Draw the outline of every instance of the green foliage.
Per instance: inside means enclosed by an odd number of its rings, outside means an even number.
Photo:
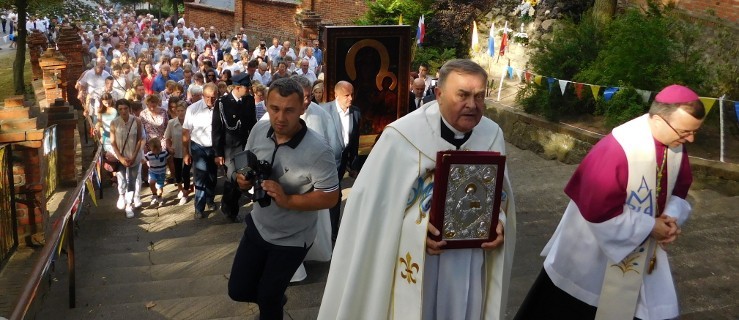
[[[554,31],[551,38],[532,44],[537,50],[530,59],[535,73],[560,79],[570,79],[575,81],[606,86],[617,85],[623,88],[608,103],[601,99],[593,100],[588,87],[583,89],[589,93],[580,101],[574,94],[567,92],[562,96],[558,89],[550,93],[545,82],[540,85],[529,85],[526,91],[516,98],[528,110],[554,120],[560,116],[586,113],[605,115],[607,126],[616,126],[646,111],[645,107],[634,88],[656,91],[667,85],[674,83],[684,84],[700,91],[706,80],[706,70],[700,63],[698,47],[701,36],[698,28],[671,16],[667,10],[651,2],[647,12],[631,10],[614,18],[610,24],[599,27],[591,14],[584,14],[579,22],[565,21],[560,28]]]
[[[631,10],[616,18],[605,30],[606,40],[595,61],[578,73],[574,80],[607,85],[623,82],[624,84],[647,90],[657,90],[672,83],[681,83],[696,87],[701,83],[703,72],[697,63],[699,56],[695,54],[696,37],[691,29],[679,21],[660,14],[645,15],[635,10]]]
[[[440,49],[429,47],[420,47],[416,49],[415,55],[413,62],[412,70],[417,70],[419,65],[422,63],[427,63],[429,66],[429,74],[433,75],[437,72],[440,67],[447,61],[456,58],[456,50],[453,48]]]
[[[648,106],[643,103],[637,91],[632,87],[625,87],[620,90],[607,102],[603,101],[605,108],[605,122],[608,127],[614,127],[634,118],[644,114],[648,110]]]
[[[729,100],[739,101],[739,62],[739,38],[736,34],[736,30],[726,27],[717,27],[711,31],[714,35],[708,43],[703,44],[703,47],[712,49],[702,58],[702,63],[708,67],[708,78],[707,85],[709,88],[708,93],[712,96],[717,97],[726,94]]]
[[[577,24],[569,20],[562,21],[561,28],[555,29],[550,39],[532,43],[535,50],[530,59],[534,72],[563,79],[572,79],[583,68],[591,64],[597,56],[602,46],[602,41],[604,37],[597,27],[592,15],[587,14],[582,17],[581,23]]]
[[[364,16],[354,22],[359,25],[398,25],[401,14],[403,18],[403,24],[412,26],[413,32],[416,30],[419,17],[423,14],[430,14],[429,6],[432,1],[394,0],[379,0],[375,1],[365,0],[368,10]]]

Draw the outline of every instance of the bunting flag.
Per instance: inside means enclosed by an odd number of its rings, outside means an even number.
[[[597,101],[598,97],[598,96],[601,86],[597,85],[590,85],[593,96]]]
[[[86,188],[91,199],[94,205],[97,207],[97,201],[95,193],[95,189],[93,185],[92,177],[89,177],[85,182]]]
[[[402,12],[399,17],[399,20],[398,25],[403,25],[403,19]]]
[[[637,92],[640,96],[644,104],[650,103],[649,102],[652,92],[648,90],[636,89]]]
[[[513,79],[513,74],[514,70],[513,67],[509,66],[507,68],[507,72],[509,76],[510,79]]]
[[[479,49],[479,38],[478,31],[476,23],[476,21],[473,21],[473,27],[471,43],[471,52],[477,52]]]
[[[737,119],[738,125],[739,123],[739,101],[737,102],[735,102],[735,114]]]
[[[561,94],[564,95],[567,85],[568,81],[566,80],[557,80],[559,81],[560,91],[561,89]]]
[[[417,45],[422,45],[425,35],[425,28],[424,15],[422,15],[419,19],[416,37],[417,41]]]
[[[704,97],[700,97],[700,101],[703,103],[705,110],[706,115],[709,114],[711,109],[715,103],[717,99],[716,98]]]
[[[507,21],[503,30],[504,31],[502,36],[501,43],[499,51],[499,56],[504,56],[505,50],[507,46],[508,39],[507,26]]]
[[[583,98],[583,92],[584,84],[582,83],[574,83],[575,93],[579,100],[582,100]]]
[[[494,42],[494,34],[495,30],[494,23],[491,23],[491,26],[489,34],[488,43],[488,55],[492,57],[493,57],[495,53]]]
[[[534,81],[537,85],[541,85],[541,82],[543,77],[539,75],[536,75],[534,79]]]
[[[525,80],[527,83],[531,82],[531,78],[532,74],[527,70],[525,73]]]
[[[549,92],[551,93],[553,86],[554,83],[556,79],[551,77],[547,77],[548,87]]]
[[[520,69],[516,69],[516,75],[519,79],[519,80],[523,79],[523,75],[524,71]]]
[[[619,87],[609,87],[604,90],[604,100],[606,101],[610,101],[612,98],[620,89]]]

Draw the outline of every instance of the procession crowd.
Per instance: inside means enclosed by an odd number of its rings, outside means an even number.
[[[319,315],[320,319],[504,319],[516,237],[516,207],[508,173],[493,174],[489,167],[461,163],[440,181],[460,180],[464,189],[450,191],[442,201],[457,209],[442,210],[474,217],[475,245],[448,247],[458,233],[430,222],[434,181],[440,173],[436,153],[449,151],[481,151],[504,157],[506,144],[501,126],[484,116],[487,72],[472,60],[456,59],[445,62],[435,80],[424,63],[411,75],[407,114],[388,124],[377,138],[341,214],[341,181],[347,172],[357,175],[360,111],[353,103],[354,85],[347,81],[324,83],[324,53],[318,41],[303,41],[296,47],[284,39],[254,40],[252,48],[242,27],[236,32],[185,23],[185,19],[159,21],[150,15],[103,11],[99,25],[79,29],[89,67],[76,83],[84,115],[105,152],[105,168],[113,174],[119,196],[116,206],[132,219],[141,205],[140,187],[148,185],[151,190],[150,207],[171,203],[163,189],[168,182],[177,185],[179,206],[192,200],[197,220],[217,211],[230,221],[247,224],[234,258],[227,291],[233,300],[258,303],[261,319],[282,319],[288,283],[305,279],[304,260],[332,261]],[[680,316],[665,247],[676,240],[692,209],[685,199],[692,180],[685,144],[693,141],[706,113],[697,95],[687,87],[672,85],[658,93],[648,113],[626,123],[601,140],[585,158],[564,191],[571,200],[557,230],[542,254],[547,256],[541,272],[519,312],[516,319],[568,318],[583,319],[669,319]],[[46,33],[53,44],[61,19],[31,18],[26,28]],[[222,202],[215,204],[218,170],[225,172]],[[240,198],[254,202],[249,215],[239,216]],[[496,184],[499,208],[491,209],[493,194],[483,191]],[[331,86],[335,100],[325,103],[324,86]]]

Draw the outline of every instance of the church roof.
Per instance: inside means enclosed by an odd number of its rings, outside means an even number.
[[[202,5],[215,8],[224,9],[232,11],[235,9],[235,5],[234,0],[200,0],[198,4]]]

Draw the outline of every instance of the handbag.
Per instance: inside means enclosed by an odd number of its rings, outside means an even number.
[[[103,166],[104,170],[112,173],[118,171],[120,167],[121,163],[120,162],[113,152],[106,151],[104,155],[103,162]],[[133,124],[136,120],[134,118],[130,126],[129,126],[125,141],[122,150],[125,150],[128,138]]]

